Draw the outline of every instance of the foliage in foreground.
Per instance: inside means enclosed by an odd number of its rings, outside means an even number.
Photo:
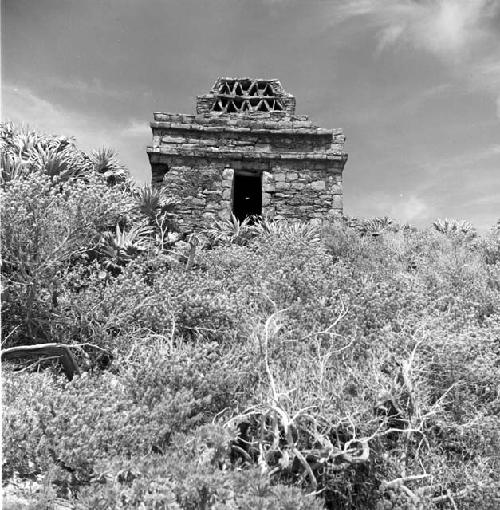
[[[500,238],[498,228],[481,239],[464,222],[440,221],[429,231],[398,227],[387,219],[345,224],[338,222],[322,227],[295,223],[225,224],[210,230],[189,271],[174,242],[170,202],[152,191],[137,192],[127,184],[111,184],[98,173],[57,178],[40,167],[13,175],[3,183],[3,331],[4,345],[54,340],[112,353],[113,364],[103,371],[90,359],[88,372],[69,383],[49,370],[3,368],[3,477],[5,481],[36,480],[39,488],[30,508],[50,508],[62,500],[76,509],[113,508],[243,509],[247,508],[424,509],[494,509],[500,507]]]

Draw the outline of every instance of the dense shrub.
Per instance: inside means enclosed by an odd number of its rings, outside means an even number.
[[[45,374],[24,374],[8,373],[4,386],[3,440],[4,454],[3,476],[6,480],[14,474],[23,477],[38,477],[59,487],[58,495],[67,497],[73,490],[91,483],[100,473],[100,466],[107,465],[110,459],[142,456],[147,465],[151,455],[171,456],[171,445],[175,444],[174,435],[206,423],[222,413],[237,409],[251,399],[256,378],[255,369],[248,354],[220,349],[217,345],[205,344],[199,347],[184,346],[173,348],[157,342],[130,353],[127,359],[117,360],[122,368],[118,373],[107,372],[101,375],[85,376],[68,383]],[[145,476],[154,478],[154,472]]]
[[[121,214],[131,208],[131,199],[117,188],[109,189],[99,176],[89,177],[86,182],[81,180],[61,182],[39,172],[33,172],[25,179],[16,179],[8,182],[2,190],[2,244],[4,288],[3,293],[4,320],[2,325],[3,337],[11,345],[21,342],[46,341],[51,337],[50,317],[57,313],[58,299],[65,290],[61,288],[65,273],[73,261],[81,257],[98,244],[100,232],[117,222]]]
[[[430,231],[402,227],[385,218],[361,222],[337,222],[321,227],[293,222],[238,224],[235,220],[211,228],[188,265],[185,246],[169,229],[171,202],[152,190],[134,191],[128,184],[111,186],[104,176],[114,164],[110,153],[83,158],[84,174],[65,166],[44,166],[31,150],[29,136],[21,153],[7,143],[10,165],[3,182],[4,345],[52,340],[110,352],[114,362],[103,372],[91,362],[90,371],[68,383],[48,371],[4,369],[3,470],[5,480],[37,479],[41,487],[32,508],[50,507],[59,497],[79,508],[233,508],[438,509],[498,508],[500,431],[500,272],[497,228],[482,238],[465,222],[438,221]],[[66,141],[48,140],[50,151],[65,152]]]

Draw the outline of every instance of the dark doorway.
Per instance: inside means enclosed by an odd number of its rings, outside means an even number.
[[[250,216],[260,216],[262,213],[262,182],[261,174],[248,171],[235,172],[233,183],[233,212],[236,218],[241,222]]]

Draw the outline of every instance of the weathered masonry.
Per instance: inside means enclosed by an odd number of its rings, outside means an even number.
[[[341,129],[330,130],[317,127],[305,116],[295,116],[295,98],[284,90],[279,81],[243,78],[219,78],[210,92],[197,98],[196,115],[156,113],[152,122],[153,142],[147,149],[152,169],[153,186],[165,186],[178,201],[177,215],[180,226],[186,230],[201,228],[218,219],[228,218],[232,212],[240,220],[252,215],[264,215],[276,219],[289,218],[319,221],[342,213],[342,173],[348,155],[343,151],[345,138]]]

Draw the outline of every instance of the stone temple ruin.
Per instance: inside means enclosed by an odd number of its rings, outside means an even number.
[[[304,115],[295,115],[295,98],[284,90],[279,81],[244,78],[219,78],[210,92],[197,98],[196,115],[164,113],[154,113],[154,120],[151,124],[154,142],[147,149],[152,169],[153,186],[165,186],[178,203],[176,213],[178,225],[184,230],[194,230],[208,226],[215,220],[230,218],[231,211],[240,221],[250,216],[259,215],[277,219],[287,218],[318,221],[342,214],[342,172],[348,156],[343,150],[345,138],[341,129],[330,130],[317,127]]]

